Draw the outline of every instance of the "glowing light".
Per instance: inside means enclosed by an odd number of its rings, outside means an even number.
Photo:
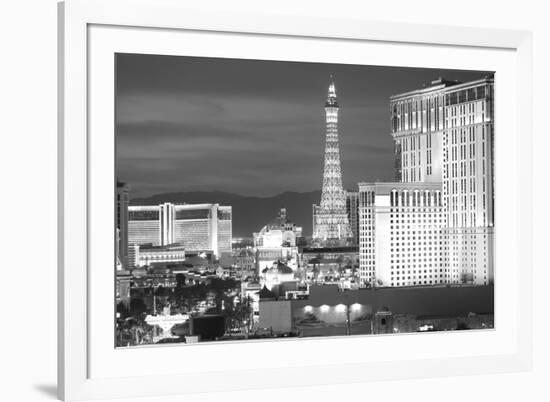
[[[418,331],[422,332],[429,331],[433,330],[433,325],[431,325],[425,324],[427,325],[420,326],[418,329]]]
[[[327,305],[322,305],[320,308],[321,312],[328,312],[328,311],[330,307]]]
[[[351,305],[352,312],[353,311],[360,311],[362,306],[359,303],[355,303]]]
[[[312,306],[311,306],[308,305],[304,307],[305,312],[311,312],[313,310]]]
[[[339,312],[344,312],[346,310],[346,306],[343,304],[338,304],[336,307],[336,311]]]

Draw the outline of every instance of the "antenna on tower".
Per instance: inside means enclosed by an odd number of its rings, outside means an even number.
[[[329,98],[336,98],[336,93],[334,77],[334,73],[330,73],[329,79],[330,78],[329,82],[328,95]]]

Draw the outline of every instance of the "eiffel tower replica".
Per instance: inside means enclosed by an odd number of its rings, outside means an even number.
[[[346,193],[343,188],[338,135],[338,114],[339,108],[333,74],[331,75],[327,99],[325,104],[326,120],[326,137],[324,159],[324,166],[322,192],[320,205],[313,205],[313,228],[312,245],[316,247],[339,247],[352,245],[353,236],[346,208]]]

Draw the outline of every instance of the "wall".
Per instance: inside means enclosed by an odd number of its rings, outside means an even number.
[[[24,328],[23,332],[0,331],[2,388],[2,400],[34,402],[55,400],[56,375],[56,176],[56,0],[2,1],[0,36],[2,59],[0,65],[3,154],[0,159],[3,186],[1,206],[4,211],[11,210],[16,199],[20,211],[35,211],[38,199],[41,206],[40,223],[41,241],[33,245],[33,254],[40,256],[41,263],[27,265],[28,288],[21,298],[21,286],[4,286],[0,295],[3,306],[17,306],[20,310],[33,313],[32,326],[28,321],[28,315],[13,316],[7,328]],[[547,150],[550,145],[547,126],[550,60],[550,34],[545,1],[525,0],[520,3],[480,0],[463,0],[449,11],[440,0],[398,1],[387,2],[319,0],[315,1],[271,0],[261,2],[240,0],[231,2],[211,1],[212,11],[219,13],[230,9],[259,10],[323,17],[360,18],[409,22],[525,29],[533,29],[535,36],[535,143],[534,183],[547,184]],[[446,402],[473,400],[543,400],[550,371],[550,344],[546,341],[550,330],[550,320],[535,320],[535,363],[533,372],[507,375],[472,376],[359,384],[331,385],[312,388],[306,387],[289,390],[274,384],[275,389],[223,393],[224,401],[259,400],[267,402],[279,401],[291,392],[294,400],[336,401],[355,400],[367,392],[371,400],[439,401],[444,394]],[[535,317],[545,317],[550,303],[550,294],[547,290],[550,279],[546,254],[548,218],[548,185],[540,185],[534,190],[538,193],[534,200],[537,217],[535,221],[535,275],[533,304]],[[35,215],[31,214],[4,214],[4,227],[11,228],[2,232],[2,242],[28,238],[29,227],[36,227]],[[216,402],[221,399],[219,394],[205,394],[186,397],[144,398],[142,402]],[[28,254],[28,243],[19,242],[11,245],[5,267],[20,267],[20,256]],[[32,356],[32,364],[22,356]]]
[[[482,287],[459,287],[393,288],[362,289],[344,292],[338,292],[336,288],[331,286],[310,287],[310,296],[308,300],[292,300],[292,314],[294,318],[299,320],[305,317],[307,313],[313,314],[320,320],[329,323],[336,323],[345,322],[346,317],[346,305],[350,305],[350,317],[352,321],[366,314],[381,311],[387,308],[395,315],[434,316],[446,317],[461,316],[466,316],[470,313],[483,314],[493,312],[494,290],[492,286]]]
[[[292,326],[291,313],[291,301],[260,301],[259,306],[260,317],[259,326],[261,328],[266,328],[271,329],[274,333],[281,332],[289,332]]]

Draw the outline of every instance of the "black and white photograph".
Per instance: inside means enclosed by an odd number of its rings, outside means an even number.
[[[494,89],[494,72],[400,67],[119,53],[115,54],[115,178],[115,261],[114,342],[116,347],[174,343],[191,343],[339,336],[352,336],[494,329]]]
[[[520,3],[468,0],[447,7],[439,1],[251,0],[190,2],[182,0],[29,0],[5,3],[2,24],[2,109],[3,235],[5,280],[1,399],[10,402],[85,401],[132,402],[300,402],[379,401],[436,402],[543,400],[550,376],[548,235],[550,224],[548,172],[549,151],[550,27],[544,1],[525,0]]]

